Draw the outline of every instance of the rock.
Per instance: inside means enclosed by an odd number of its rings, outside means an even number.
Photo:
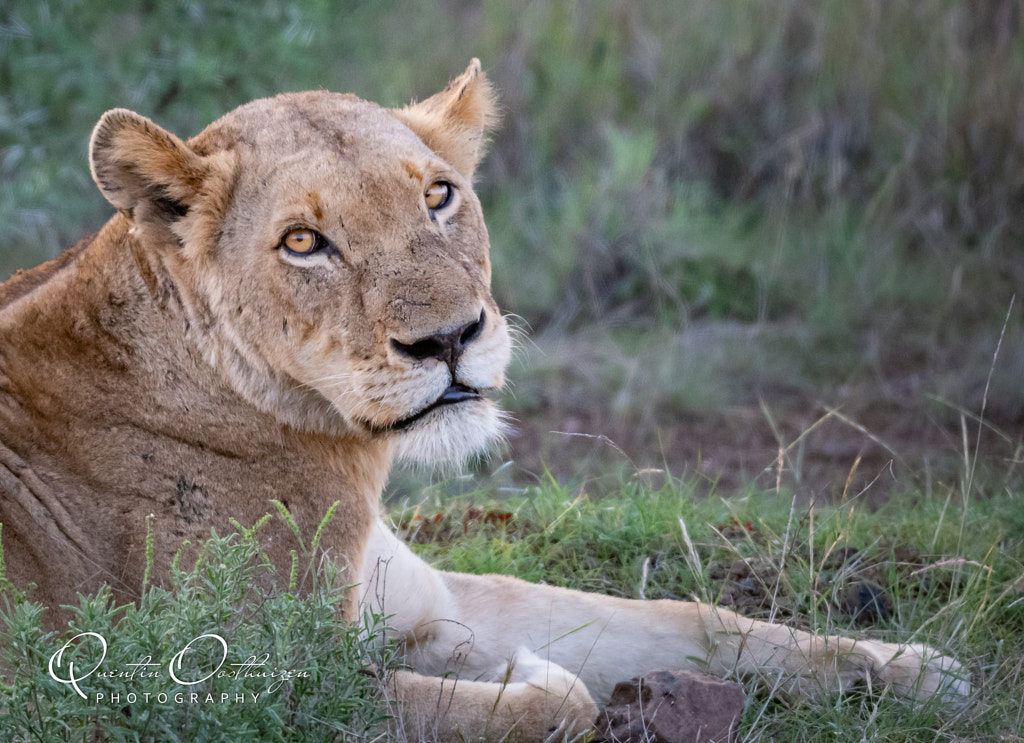
[[[617,743],[737,743],[739,721],[744,705],[742,687],[737,683],[683,670],[658,670],[616,685],[609,703],[597,719],[598,738]]]

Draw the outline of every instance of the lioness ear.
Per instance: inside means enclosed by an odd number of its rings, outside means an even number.
[[[184,216],[209,172],[209,163],[193,151],[181,140],[146,118],[126,109],[113,109],[104,114],[95,128],[90,141],[90,167],[95,182],[107,200],[118,209],[134,210],[141,206],[146,207],[146,215],[168,222]]]
[[[480,60],[474,58],[465,72],[454,80],[442,91],[421,102],[393,111],[394,115],[417,134],[429,147],[467,178],[471,177],[483,153],[484,134],[496,123],[496,95],[481,68]]]

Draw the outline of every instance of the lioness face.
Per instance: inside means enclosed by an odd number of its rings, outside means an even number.
[[[238,149],[239,167],[233,202],[223,221],[223,236],[210,261],[222,295],[219,316],[231,318],[232,331],[249,356],[263,360],[303,386],[317,391],[355,431],[395,437],[407,456],[429,460],[463,455],[497,434],[496,408],[481,393],[501,386],[510,350],[505,323],[490,293],[489,241],[478,201],[469,181],[385,110],[346,97],[309,92],[256,103],[230,116],[221,126],[237,126],[254,134]]]
[[[473,66],[440,95],[397,113],[349,96],[320,92],[289,94],[254,102],[229,113],[187,144],[174,140],[172,157],[167,157],[167,134],[136,114],[110,112],[96,129],[92,150],[94,176],[112,203],[131,210],[143,242],[161,242],[161,227],[174,244],[155,248],[183,300],[199,318],[217,318],[208,329],[211,360],[229,372],[239,390],[257,404],[293,425],[362,437],[382,437],[394,442],[398,455],[423,461],[460,459],[489,444],[501,433],[500,412],[484,393],[502,386],[510,352],[509,331],[490,293],[489,239],[470,180],[487,111],[474,122],[461,121],[444,105],[486,83]],[[142,131],[153,143],[147,152],[128,151],[127,141],[137,146]],[[133,180],[149,180],[141,189]]]

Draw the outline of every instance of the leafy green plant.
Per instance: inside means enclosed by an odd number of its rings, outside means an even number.
[[[0,695],[0,738],[11,741],[77,741],[90,739],[149,741],[263,740],[366,740],[379,734],[386,711],[377,702],[377,681],[366,665],[375,660],[382,669],[390,662],[387,649],[375,640],[382,628],[379,618],[368,616],[359,624],[345,625],[337,613],[344,589],[335,587],[336,572],[329,561],[323,563],[317,582],[308,595],[264,590],[259,585],[272,571],[254,536],[259,526],[226,536],[212,535],[193,567],[173,567],[167,589],[149,585],[138,604],[118,605],[107,588],[92,596],[81,596],[67,628],[58,634],[42,630],[44,608],[6,592],[0,610],[0,665],[6,675]]]

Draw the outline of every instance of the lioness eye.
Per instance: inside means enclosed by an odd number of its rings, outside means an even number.
[[[438,181],[429,185],[424,193],[425,204],[431,212],[442,209],[449,204],[453,196],[454,188],[450,183],[442,181]]]
[[[301,255],[308,255],[314,252],[320,248],[322,243],[322,238],[318,233],[310,229],[304,228],[293,229],[286,233],[282,239],[281,245],[291,253]]]

